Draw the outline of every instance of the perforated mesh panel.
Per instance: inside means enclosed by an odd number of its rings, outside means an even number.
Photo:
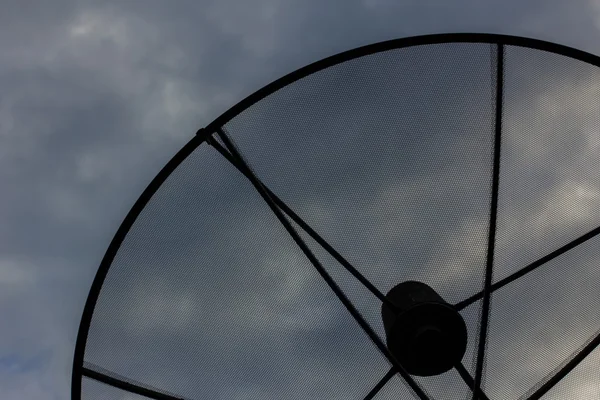
[[[316,72],[274,92],[241,112],[224,126],[262,182],[384,293],[402,281],[417,280],[430,285],[451,305],[483,290],[490,218],[496,102],[496,45],[484,43],[446,43],[389,50],[353,59]],[[133,224],[113,260],[94,309],[83,360],[132,381],[190,399],[363,399],[391,366],[341,304],[250,183],[232,164],[206,143],[201,145],[167,178]],[[597,68],[552,53],[506,46],[502,144],[494,277],[496,283],[600,224],[600,81]],[[600,328],[600,237],[593,238],[493,293],[482,386],[490,399],[512,399],[530,393],[573,356]],[[380,302],[297,224],[292,225],[384,343]],[[471,391],[456,370],[438,376],[414,378],[432,399],[471,399]],[[467,352],[461,361],[474,377],[483,300],[479,299],[460,311],[468,330]],[[575,398],[576,383],[594,395],[590,363],[577,367],[572,378],[551,390],[546,398]],[[384,386],[374,399],[417,398],[397,374]],[[83,399],[95,399],[88,383],[83,386]]]
[[[316,397],[340,398],[347,396],[358,397],[386,371],[380,355],[348,314],[338,306],[333,295],[246,180],[219,155],[203,146],[188,158],[161,188],[136,222],[137,231],[125,240],[106,280],[95,311],[85,356],[87,361],[137,381],[191,398],[275,398],[281,396],[301,399],[311,393]],[[349,370],[362,371],[350,376]],[[343,386],[345,394],[335,392]]]
[[[147,397],[121,390],[109,385],[104,384],[88,378],[83,378],[82,383],[82,397],[87,400],[147,400]]]
[[[395,376],[380,390],[374,398],[376,400],[386,400],[409,399],[414,399],[413,395],[406,386],[400,377]]]
[[[594,238],[572,250],[494,294],[492,318],[488,342],[487,387],[491,393],[497,393],[497,398],[516,398],[522,395],[557,367],[600,329],[600,297],[598,260],[600,259],[600,239]]]
[[[577,393],[578,399],[592,400],[600,398],[600,349],[597,348],[594,352],[587,356],[582,363],[577,366],[571,373],[546,394],[543,400],[560,400],[570,398],[573,393]]]
[[[583,62],[552,53],[507,46],[504,94],[504,112],[497,243],[494,278],[499,280],[600,225],[600,68]]]
[[[497,247],[494,276],[497,281],[513,273],[600,225],[600,68],[559,55],[508,46],[506,52],[505,100],[498,219]],[[600,240],[596,236],[493,294],[488,349],[486,390],[500,398],[516,398],[524,394],[558,366],[600,328]]]
[[[422,281],[433,287],[450,303],[482,288],[489,214],[495,83],[494,50],[489,44],[445,44],[389,51],[350,61],[312,75],[273,94],[225,125],[261,179],[384,293],[406,279]],[[312,244],[320,259],[328,261],[331,272],[369,322],[384,337],[379,301],[320,248]],[[460,396],[466,391],[466,384],[450,375],[420,381],[426,389]]]

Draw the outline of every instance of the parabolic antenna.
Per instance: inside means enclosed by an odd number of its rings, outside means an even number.
[[[171,160],[142,193],[114,237],[99,268],[84,309],[75,350],[72,384],[72,399],[514,399],[599,399],[600,387],[600,179],[600,58],[571,48],[532,39],[489,34],[443,34],[388,41],[354,49],[308,65],[258,90],[202,129]]]

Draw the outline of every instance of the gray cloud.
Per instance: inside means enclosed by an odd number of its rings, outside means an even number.
[[[20,358],[16,368],[0,367],[2,398],[68,398],[71,353],[84,299],[101,256],[118,224],[148,181],[193,132],[248,93],[291,70],[332,53],[375,41],[415,34],[445,31],[491,31],[539,37],[597,52],[597,8],[594,2],[541,2],[496,6],[464,1],[451,6],[374,1],[322,5],[303,2],[276,3],[264,1],[250,8],[223,1],[211,3],[178,2],[176,6],[156,1],[106,3],[102,6],[80,2],[55,1],[50,3],[7,2],[0,17],[0,141],[0,171],[2,223],[0,230],[0,279],[3,328],[0,337],[2,355]],[[336,237],[330,225],[338,223],[342,232],[366,226],[362,215],[342,214],[331,205],[342,204],[334,197],[322,201],[327,185],[314,183],[313,199],[298,182],[295,187],[272,181],[274,189],[287,188],[287,201],[295,200],[302,215],[330,234],[335,245],[352,254],[347,235]],[[481,228],[476,218],[471,222],[457,219],[459,239],[440,235],[441,254],[454,247],[455,265],[480,258],[482,254],[463,254],[465,246]],[[285,301],[298,275],[262,278],[252,284],[265,285],[273,279],[281,279],[269,300]],[[288,240],[284,246],[291,254],[256,254],[256,265],[265,265],[277,255],[310,269]],[[300,316],[294,314],[279,321],[281,330],[300,317],[319,326],[319,312],[329,312],[317,305]],[[186,322],[186,293],[171,292],[178,299],[170,323]],[[385,365],[374,350],[363,340],[357,353],[354,363],[368,358],[375,365]],[[206,178],[206,188],[217,185],[208,199],[215,199],[233,188],[220,181],[221,175]],[[299,392],[304,388],[291,386],[299,381],[319,381],[317,368],[282,380]],[[348,330],[355,342],[362,335],[347,317],[325,331]],[[329,352],[320,368],[336,374],[335,352]],[[559,198],[575,191],[574,186],[557,186],[548,198]],[[597,205],[594,192],[582,188],[581,204]],[[225,234],[245,213],[241,204],[235,204],[238,214],[232,214]],[[248,235],[218,237],[217,226],[211,226],[215,238],[237,243]],[[390,264],[374,241],[370,255],[380,257],[378,265]],[[582,223],[576,223],[572,232],[558,232],[557,243],[576,234]],[[381,189],[382,198],[393,196],[403,200],[395,187]],[[324,286],[314,274],[308,274],[306,288]],[[374,381],[385,371],[371,370],[360,382]],[[239,397],[265,394],[251,384]],[[367,269],[370,260],[357,253],[352,260]],[[249,214],[244,220],[250,233],[258,216]],[[511,269],[536,255],[531,252],[515,261]],[[376,302],[364,301],[361,310],[376,310]],[[532,240],[532,231],[524,226],[520,238]],[[511,215],[519,219],[528,212],[525,206]],[[245,152],[259,154],[261,149],[244,145]],[[444,260],[422,256],[433,266]],[[447,286],[448,295],[454,298],[462,294]],[[336,339],[330,338],[319,347],[326,350]],[[384,224],[387,216],[375,214],[377,223]],[[307,332],[304,340],[314,342],[317,338]],[[224,396],[236,397],[234,386]],[[345,186],[341,185],[335,195],[343,196]],[[567,158],[561,166],[577,165]],[[383,277],[369,276],[381,285]],[[264,146],[274,152],[286,148]],[[291,304],[306,304],[294,297]],[[318,362],[309,355],[303,362]],[[258,171],[272,180],[265,169]],[[315,388],[328,388],[324,382]],[[29,359],[33,365],[24,370]]]

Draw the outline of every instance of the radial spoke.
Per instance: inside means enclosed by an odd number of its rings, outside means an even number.
[[[251,170],[222,128],[216,132],[227,147],[232,156],[236,158],[240,163],[242,169],[248,174],[245,174],[278,219],[302,251],[342,303],[373,342],[386,357],[393,366],[397,368],[399,372],[408,384],[421,400],[428,400],[428,397],[423,390],[390,352],[370,326],[323,267],[275,203],[260,181]]]
[[[503,79],[504,49],[503,44],[497,44],[496,71],[496,103],[494,152],[490,219],[486,267],[483,294],[482,315],[480,327],[475,377],[473,388],[473,400],[478,400],[482,376],[484,362],[487,331],[488,327],[492,279],[497,213],[499,180],[502,114]]]
[[[82,369],[82,374],[87,377],[103,383],[120,389],[126,391],[157,400],[185,400],[184,398],[175,396],[146,387],[142,385],[132,383],[122,378],[116,378],[112,372],[110,375],[84,367]]]
[[[332,256],[351,274],[369,290],[373,294],[381,301],[393,310],[398,310],[397,306],[390,301],[365,277],[354,267],[338,252],[300,217],[284,202],[276,195],[261,181],[262,186],[277,206],[281,209],[312,238]],[[218,142],[214,138],[209,137],[206,142],[213,147],[241,172],[248,178],[248,172],[245,171],[241,162],[234,157]]]
[[[493,292],[501,288],[534,270],[571,249],[600,234],[600,226],[599,226],[549,254],[539,259],[516,272],[492,285],[492,292]],[[465,308],[483,297],[483,290],[462,301],[454,305],[456,309],[461,310]]]
[[[375,396],[385,385],[397,372],[397,370],[393,367],[391,367],[389,371],[384,376],[367,395],[364,399],[365,400],[370,400],[374,398]]]
[[[598,331],[579,352],[561,367],[559,365],[559,370],[555,372],[553,371],[552,375],[545,379],[545,383],[538,388],[534,393],[527,397],[527,395],[523,396],[526,400],[538,400],[558,383],[590,354],[600,345],[600,331]]]
[[[473,379],[462,363],[460,363],[455,366],[455,368],[463,380],[467,385],[471,390],[474,386],[474,381]],[[481,388],[478,388],[479,394],[479,398],[483,400],[490,400]]]

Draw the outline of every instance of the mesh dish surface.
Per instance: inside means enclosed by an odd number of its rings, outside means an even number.
[[[401,281],[416,280],[430,285],[447,303],[456,304],[484,290],[491,212],[497,215],[492,285],[504,285],[491,293],[481,387],[490,399],[527,398],[598,335],[600,324],[600,237],[594,236],[508,284],[502,283],[525,267],[600,226],[600,69],[595,65],[554,51],[519,45],[519,39],[492,35],[475,40],[451,40],[370,50],[309,73],[247,105],[218,126],[229,135],[262,182],[384,294]],[[155,180],[120,229],[101,266],[84,313],[75,356],[73,400],[101,398],[143,399],[82,376],[86,368],[183,399],[363,399],[391,367],[388,361],[348,313],[245,176],[213,147],[196,136]],[[379,301],[294,221],[296,230],[378,336],[385,341]],[[599,358],[597,348],[542,399],[600,399]],[[472,392],[455,369],[438,376],[413,378],[431,399],[472,399]],[[470,334],[463,365],[475,377],[483,309],[481,295],[459,309]],[[492,210],[498,57],[497,46],[503,45],[502,115],[497,210]],[[374,399],[418,398],[398,374],[375,395]]]

